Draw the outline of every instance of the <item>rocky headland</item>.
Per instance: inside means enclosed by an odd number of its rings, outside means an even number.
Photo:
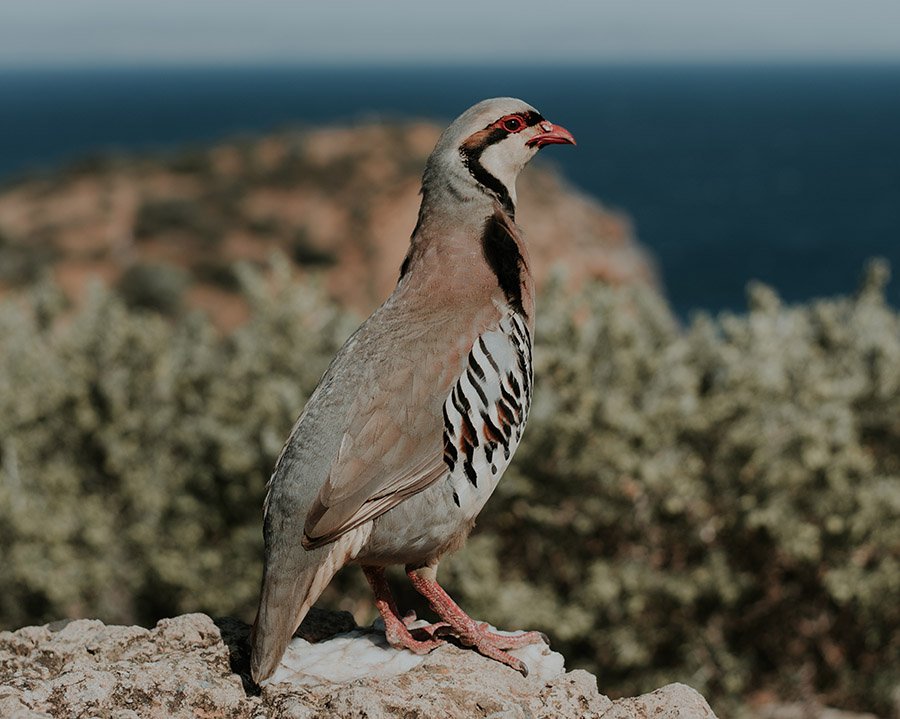
[[[240,261],[262,266],[273,251],[281,251],[301,270],[323,273],[325,286],[334,298],[366,315],[392,291],[416,219],[422,168],[439,134],[438,126],[422,121],[286,132],[161,155],[96,157],[47,175],[21,179],[0,189],[0,292],[28,284],[51,267],[55,280],[77,304],[85,295],[89,277],[120,288],[133,302],[169,311],[183,305],[207,310],[221,327],[233,327],[246,317],[247,309],[237,289],[232,265]],[[636,241],[628,218],[571,187],[549,165],[538,165],[525,172],[519,182],[519,223],[528,237],[534,274],[540,286],[556,263],[565,266],[568,282],[575,286],[592,277],[615,283],[657,283],[653,262]]]

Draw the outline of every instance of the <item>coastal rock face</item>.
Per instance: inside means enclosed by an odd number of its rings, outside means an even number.
[[[164,156],[102,158],[44,176],[24,179],[0,189],[0,291],[30,282],[51,267],[56,280],[76,303],[86,292],[86,279],[93,277],[122,287],[138,301],[168,308],[179,303],[207,310],[223,327],[233,326],[245,318],[247,309],[237,292],[232,266],[237,261],[263,264],[274,250],[282,252],[302,269],[323,273],[330,294],[366,315],[392,291],[416,221],[422,170],[441,128],[426,122],[409,122],[287,132]],[[518,223],[528,237],[533,271],[540,287],[555,264],[565,267],[567,282],[575,287],[588,278],[600,278],[616,284],[657,284],[653,262],[634,238],[629,220],[573,188],[540,161],[520,177]]]
[[[565,672],[561,656],[544,646],[528,647],[521,655],[532,670],[527,678],[470,650],[447,645],[423,657],[388,649],[379,630],[357,628],[349,614],[314,611],[301,628],[278,672],[260,689],[249,682],[248,625],[230,618],[214,621],[202,613],[161,620],[154,629],[107,625],[95,620],[80,620],[0,633],[0,716],[12,719],[44,719],[51,717],[177,718],[316,719],[460,718],[529,719],[572,717],[591,719],[685,718],[716,719],[702,696],[684,685],[674,684],[637,698],[612,701],[598,692],[595,677],[581,670]]]

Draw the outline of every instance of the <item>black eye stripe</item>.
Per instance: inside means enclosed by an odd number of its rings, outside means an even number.
[[[516,113],[508,118],[507,121],[511,120],[514,118],[524,121],[525,127],[531,127],[536,125],[544,120],[543,116],[539,113],[535,111],[528,111],[520,113]],[[485,130],[494,129],[502,133],[502,136],[497,136],[493,133],[489,136],[492,141],[495,142],[510,134],[520,131],[521,127],[511,132],[502,126],[496,126],[497,122],[490,124],[484,128]]]

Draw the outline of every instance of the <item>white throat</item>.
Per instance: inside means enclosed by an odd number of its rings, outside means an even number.
[[[518,160],[512,157],[509,148],[505,148],[502,141],[486,148],[480,157],[480,163],[485,170],[499,180],[506,188],[514,206],[517,206],[516,179],[526,163],[527,159]]]

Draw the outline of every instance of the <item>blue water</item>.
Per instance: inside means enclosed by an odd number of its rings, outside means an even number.
[[[372,117],[428,117],[446,121],[477,100],[494,95],[517,95],[537,106],[549,118],[567,126],[579,140],[578,148],[551,148],[542,152],[578,186],[633,216],[640,239],[656,253],[669,296],[678,312],[744,308],[744,286],[753,277],[772,284],[789,302],[854,290],[866,258],[883,255],[900,273],[900,66],[792,67],[647,67],[559,68],[245,68],[0,71],[0,180],[107,148],[132,149],[162,148],[282,127]],[[890,300],[900,305],[900,281],[890,287]]]

